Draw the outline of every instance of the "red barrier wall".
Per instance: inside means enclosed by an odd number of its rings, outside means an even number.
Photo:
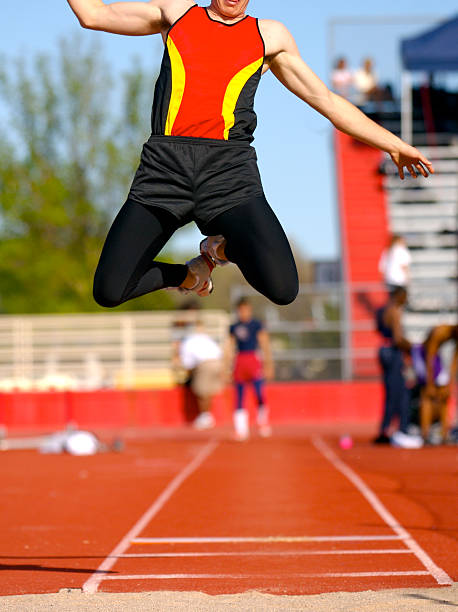
[[[382,281],[378,268],[379,257],[387,244],[389,231],[387,202],[379,167],[383,157],[380,151],[359,142],[341,132],[335,131],[335,148],[340,220],[340,229],[344,264],[345,282],[349,284],[360,283],[378,283]],[[374,317],[373,310],[386,300],[386,294],[378,292],[367,292],[360,294],[352,294],[349,304],[351,323],[373,322]],[[353,330],[351,334],[351,344],[354,349],[364,348],[373,350],[375,356],[379,341],[375,330]],[[355,356],[352,361],[354,377],[374,377],[378,371],[378,365],[375,360],[359,359]]]
[[[10,429],[53,429],[62,427],[71,422],[82,428],[177,426],[185,423],[192,414],[187,417],[184,402],[184,389],[177,388],[170,390],[149,390],[127,391],[105,390],[90,392],[64,392],[0,394],[0,423]],[[377,422],[380,417],[382,406],[382,389],[378,383],[368,382],[336,383],[277,383],[268,385],[267,394],[273,423]],[[232,389],[228,389],[222,394],[214,399],[213,411],[218,424],[230,423],[234,401]],[[247,393],[247,406],[254,413],[253,394]]]

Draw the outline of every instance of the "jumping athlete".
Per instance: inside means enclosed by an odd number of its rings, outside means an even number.
[[[272,20],[258,20],[245,14],[249,0],[212,0],[207,8],[200,7],[191,0],[152,0],[148,2],[116,2],[106,5],[100,0],[67,0],[84,28],[126,35],[161,35],[164,43],[164,55],[155,90],[152,117],[152,135],[144,145],[140,163],[127,199],[109,231],[94,278],[94,297],[100,305],[111,307],[161,288],[174,287],[207,295],[211,289],[211,272],[215,265],[234,262],[255,289],[277,304],[289,304],[298,293],[298,278],[294,260],[286,235],[264,196],[254,150],[250,145],[256,125],[254,98],[261,77],[269,68],[285,87],[330,120],[335,127],[361,141],[389,153],[402,180],[405,168],[414,177],[419,173],[426,177],[433,169],[431,163],[417,150],[372,121],[345,99],[331,92],[302,60],[293,37],[283,24]],[[207,238],[201,245],[202,254],[184,265],[162,263],[154,260],[175,231],[193,219]]]
[[[227,358],[231,365],[233,364],[233,378],[236,394],[236,404],[234,414],[234,427],[237,440],[246,440],[249,436],[249,417],[248,412],[244,407],[243,401],[246,383],[251,383],[255,391],[257,403],[257,423],[261,437],[269,437],[271,433],[268,409],[266,403],[264,386],[265,378],[269,379],[273,377],[273,366],[269,336],[261,321],[253,318],[251,304],[246,298],[242,298],[237,304],[237,321],[230,327],[229,348]]]

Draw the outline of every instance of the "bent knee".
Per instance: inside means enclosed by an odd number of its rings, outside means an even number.
[[[294,282],[296,283],[285,284],[280,287],[270,295],[268,296],[271,301],[278,305],[282,306],[291,304],[296,298],[298,294],[299,289],[298,282]]]
[[[93,297],[97,304],[103,307],[108,308],[114,308],[122,303],[122,297],[116,289],[101,281],[95,278],[93,288]]]

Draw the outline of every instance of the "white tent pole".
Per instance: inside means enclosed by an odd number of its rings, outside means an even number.
[[[412,81],[411,74],[408,70],[403,70],[402,73],[401,114],[401,138],[408,143],[412,144],[413,128],[412,105]]]

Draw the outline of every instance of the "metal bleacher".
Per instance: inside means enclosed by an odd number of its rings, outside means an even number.
[[[412,255],[409,310],[405,318],[406,331],[412,340],[419,341],[423,339],[428,329],[439,323],[457,323],[458,282],[458,143],[438,146],[421,146],[421,136],[415,135],[421,151],[433,162],[436,173],[427,180],[407,178],[402,183],[395,175],[395,170],[387,164],[385,170],[386,174],[384,182],[388,200],[388,217],[391,232],[404,235]]]

